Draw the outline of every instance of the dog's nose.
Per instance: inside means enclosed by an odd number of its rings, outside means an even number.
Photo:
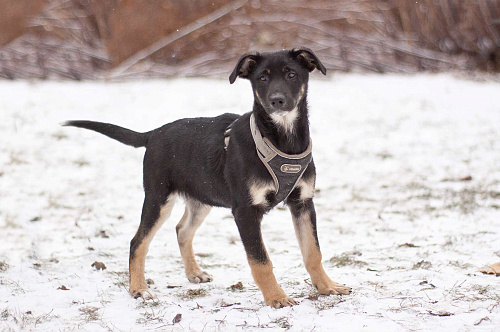
[[[285,97],[283,94],[279,93],[275,93],[271,95],[269,99],[272,107],[275,108],[279,109],[283,107],[285,104]]]

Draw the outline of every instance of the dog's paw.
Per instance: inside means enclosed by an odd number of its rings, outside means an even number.
[[[276,309],[283,308],[283,307],[292,306],[298,304],[294,299],[285,295],[283,295],[285,296],[277,299],[266,299],[266,304]]]
[[[323,295],[347,295],[349,294],[353,291],[350,287],[343,285],[337,283],[330,280],[326,281],[328,282],[319,282],[315,285],[318,290],[319,293]]]
[[[131,296],[135,298],[135,299],[142,298],[145,300],[156,299],[156,295],[148,288],[144,288],[146,289],[130,290],[130,292]]]
[[[191,273],[187,273],[188,280],[193,283],[203,283],[210,282],[214,279],[213,278],[211,275],[204,271],[199,270]]]

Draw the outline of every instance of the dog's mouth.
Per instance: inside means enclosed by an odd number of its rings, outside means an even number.
[[[290,111],[288,110],[279,110],[274,112],[271,114],[278,116],[283,117],[290,113]]]

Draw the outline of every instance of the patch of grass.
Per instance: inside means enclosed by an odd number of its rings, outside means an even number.
[[[414,299],[411,297],[403,297],[405,298],[400,298],[399,306],[392,307],[392,306],[387,309],[394,312],[400,312],[404,310],[413,308],[418,307],[422,306],[421,305],[420,301],[418,299]]]
[[[87,307],[79,308],[80,313],[81,311],[83,316],[84,314],[84,318],[86,322],[95,321],[100,319],[99,313],[98,312],[100,308],[96,307],[86,306]]]
[[[137,308],[150,308],[159,307],[162,302],[161,301],[157,299],[152,299],[154,300],[143,300],[139,302],[138,303]]]
[[[458,191],[449,190],[445,191],[447,203],[446,202],[445,207],[452,210],[457,209],[464,214],[469,214],[473,212],[479,205],[476,200],[476,196],[478,196],[481,191],[480,188],[472,187],[464,188]]]
[[[179,293],[177,296],[182,299],[187,300],[189,299],[190,300],[197,298],[204,297],[209,295],[209,292],[205,289],[199,288],[201,289],[190,289],[185,292]]]
[[[115,276],[115,281],[112,283],[119,287],[124,289],[128,289],[128,282],[129,284],[128,275],[128,271],[109,271],[109,273]]]
[[[13,152],[13,150],[10,154],[10,159],[7,164],[10,165],[18,165],[27,164],[29,163],[25,161],[20,157],[19,153]]]
[[[353,251],[351,252],[345,252],[338,256],[337,255],[332,257],[329,261],[333,263],[333,265],[337,267],[350,266],[359,267],[363,267],[368,265],[366,262],[359,260],[354,257],[363,255],[358,251]]]
[[[464,280],[463,282],[453,287],[447,291],[447,296],[450,296],[453,301],[471,302],[480,301],[492,301],[496,302],[494,306],[500,305],[500,294],[490,285],[484,285],[474,284],[464,288],[463,284],[466,282]]]
[[[206,253],[196,253],[195,256],[202,258],[212,257],[213,255],[214,254]]]
[[[487,295],[491,288],[488,284],[487,286],[481,285],[473,285],[471,289],[475,291],[480,295],[484,295],[483,296]]]
[[[37,316],[35,316],[31,310],[25,312],[19,313],[21,312],[12,311],[6,308],[0,313],[0,321],[6,321],[10,319],[18,326],[19,326],[21,330],[27,329],[29,327],[34,327],[35,331],[38,325],[47,322],[55,318],[58,318],[58,316],[52,314],[53,309],[48,313]],[[30,328],[31,331],[34,328]],[[8,332],[11,329],[7,329]]]
[[[351,191],[351,201],[356,202],[354,201],[363,202],[377,202],[377,199],[372,198],[363,196],[359,191],[353,188]]]
[[[422,260],[413,265],[412,269],[414,270],[419,269],[430,269],[432,267],[432,263],[428,261]]]
[[[7,320],[10,315],[10,313],[8,309],[6,307],[0,314],[0,320],[4,320],[3,321]]]
[[[91,165],[89,164],[91,163],[83,158],[79,158],[79,159],[73,161],[73,165],[74,164],[80,167]]]
[[[457,260],[455,261],[451,261],[448,263],[452,266],[454,266],[464,270],[470,269],[474,267],[472,264],[466,263],[461,263],[461,262]]]
[[[428,200],[432,198],[433,197],[433,193],[431,188],[424,184],[417,182],[411,182],[406,185],[406,189],[413,192],[417,192],[410,197],[422,200]]]
[[[61,140],[66,139],[69,137],[66,134],[59,131],[57,132],[52,134],[51,137],[57,140]]]
[[[16,221],[12,216],[7,214],[5,217],[5,228],[19,229],[22,228]]]
[[[161,311],[156,312],[152,309],[151,308],[151,312],[145,311],[147,312],[141,312],[142,317],[137,319],[136,322],[144,325],[148,323],[155,322],[159,323],[163,322],[164,316],[166,314],[162,314]]]
[[[345,299],[340,296],[334,296],[330,295],[332,296],[321,296],[316,300],[312,302],[315,308],[319,311],[331,309],[337,306],[341,303],[346,301]]]
[[[289,329],[293,326],[292,325],[289,320],[291,318],[284,316],[273,320],[268,324],[278,325],[280,328]]]
[[[0,261],[0,272],[5,272],[9,267],[9,266],[6,262],[2,261]]]

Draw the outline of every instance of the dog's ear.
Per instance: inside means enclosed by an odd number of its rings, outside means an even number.
[[[253,52],[251,53],[247,53],[240,57],[235,68],[229,77],[230,84],[233,84],[237,77],[243,78],[247,78],[261,57],[261,55],[257,52]]]
[[[326,75],[326,69],[324,66],[312,50],[308,48],[302,47],[300,48],[295,48],[290,51],[293,57],[295,58],[307,68],[311,73],[315,68],[325,75]]]

